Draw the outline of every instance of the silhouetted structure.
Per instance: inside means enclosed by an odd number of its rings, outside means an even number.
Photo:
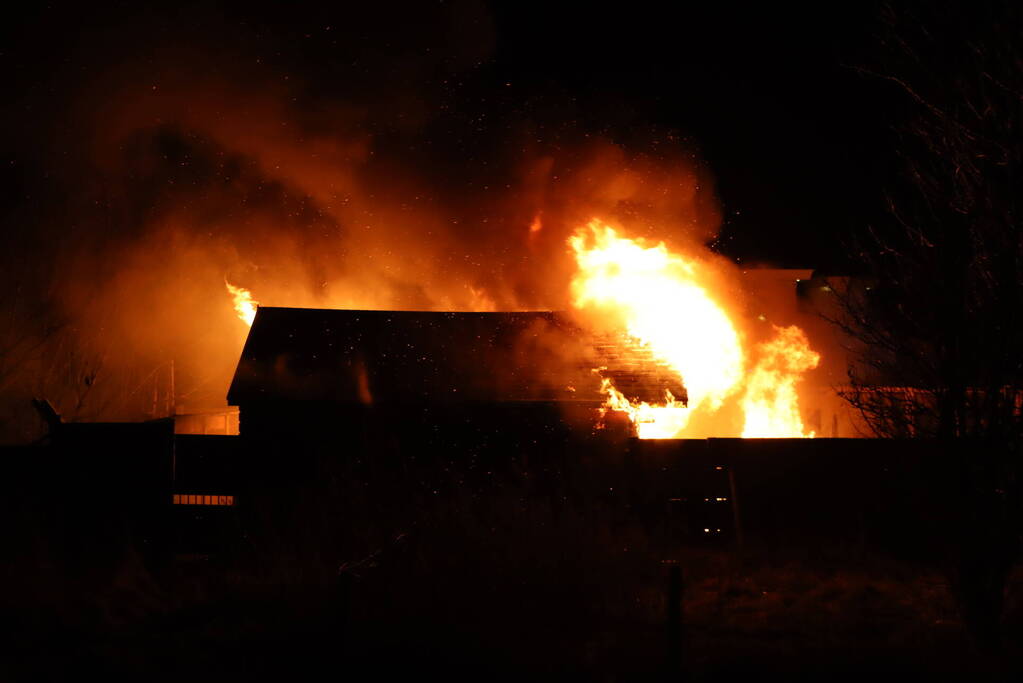
[[[229,403],[239,406],[244,456],[242,498],[267,514],[299,525],[300,502],[331,482],[372,481],[383,510],[406,508],[410,516],[433,497],[498,495],[510,489],[559,501],[575,495],[611,497],[626,513],[678,542],[712,539],[730,543],[743,530],[755,541],[778,545],[829,535],[859,544],[874,543],[894,547],[904,542],[908,527],[889,523],[896,510],[910,526],[945,505],[926,484],[950,490],[947,469],[921,466],[923,448],[908,442],[849,439],[728,439],[641,441],[630,438],[625,418],[611,412],[605,429],[595,429],[595,411],[603,401],[594,367],[605,367],[627,395],[650,401],[662,399],[666,387],[678,395],[683,391],[642,348],[583,333],[566,315],[548,312],[510,313],[449,313],[259,308],[229,393]],[[906,499],[920,504],[910,511]]]
[[[503,470],[526,462],[563,463],[569,441],[592,431],[593,411],[603,401],[594,367],[606,366],[624,392],[649,400],[663,397],[665,388],[684,396],[678,382],[639,345],[624,348],[584,333],[566,316],[549,312],[497,313],[456,313],[291,309],[262,307],[257,314],[228,395],[229,403],[240,407],[240,429],[253,469],[274,480],[312,477],[325,458],[360,465],[405,469],[428,458],[459,460],[458,469]]]

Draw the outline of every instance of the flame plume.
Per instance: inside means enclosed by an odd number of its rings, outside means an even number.
[[[225,280],[225,284],[228,291],[233,297],[234,308],[237,315],[240,320],[250,327],[253,322],[259,302],[254,300],[249,290],[241,287],[237,287]]]
[[[669,390],[665,390],[665,403],[661,405],[644,402],[630,402],[613,384],[610,378],[601,378],[601,391],[609,396],[601,413],[602,417],[609,410],[624,412],[636,426],[638,438],[645,439],[671,438],[683,431],[687,423],[689,413],[685,404],[676,400]]]
[[[608,407],[629,412],[642,438],[670,438],[680,436],[695,410],[716,410],[737,388],[742,378],[744,356],[738,332],[724,309],[701,284],[704,266],[698,261],[670,253],[663,243],[648,248],[638,241],[619,236],[616,230],[595,219],[569,239],[577,261],[578,272],[572,283],[573,303],[578,308],[596,307],[619,314],[624,321],[626,333],[648,347],[654,355],[679,374],[687,390],[688,406],[668,397],[664,404],[631,403],[605,377],[602,387],[609,397]]]
[[[599,368],[594,371],[601,375],[601,390],[607,397],[603,410],[623,411],[635,425],[638,437],[648,439],[685,437],[693,415],[717,413],[727,401],[732,410],[743,411],[742,437],[813,437],[813,432],[806,433],[800,416],[797,385],[803,374],[817,366],[821,357],[811,349],[804,333],[798,326],[776,327],[774,338],[746,352],[733,317],[712,290],[714,279],[708,262],[670,252],[663,242],[653,246],[623,236],[599,220],[592,221],[568,239],[579,267],[571,287],[575,307],[620,316],[625,331],[680,377],[687,392],[688,402],[678,400],[666,390],[663,404],[629,399]]]
[[[805,433],[798,406],[798,398],[795,385],[802,374],[818,365],[820,356],[810,348],[806,336],[798,326],[775,327],[776,337],[760,346],[761,358],[757,365],[747,378],[745,395],[742,401],[745,417],[744,438],[765,437],[814,437],[814,432]]]

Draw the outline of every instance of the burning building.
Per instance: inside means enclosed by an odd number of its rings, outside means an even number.
[[[600,372],[639,400],[654,401],[671,391],[684,398],[684,388],[669,368],[640,343],[617,343],[611,336],[585,331],[569,314],[548,312],[460,312],[364,311],[261,307],[256,315],[228,395],[229,402],[240,409],[240,434],[265,448],[293,449],[299,443],[313,450],[334,449],[350,452],[390,443],[421,450],[429,446],[450,451],[467,438],[483,439],[478,447],[521,450],[544,439],[564,436],[565,424],[578,426],[588,433],[594,426],[592,417],[605,403]]]
[[[589,329],[574,312],[458,312],[374,311],[258,307],[227,398],[240,412],[241,449],[246,455],[238,482],[239,500],[271,509],[274,518],[284,520],[323,483],[347,479],[374,481],[373,492],[391,505],[408,504],[415,515],[425,495],[500,495],[501,487],[559,497],[576,486],[619,493],[624,504],[655,526],[667,519],[681,535],[731,538],[741,528],[765,537],[764,524],[782,535],[819,533],[808,526],[857,530],[864,481],[889,463],[897,450],[844,440],[797,438],[709,438],[649,439],[643,430],[659,426],[657,411],[689,411],[694,399],[675,368],[627,332]],[[749,415],[749,389],[721,402],[720,410],[740,428]],[[863,460],[840,485],[820,487],[820,479],[836,461]],[[826,389],[800,387],[810,400],[808,425],[819,427],[828,404],[814,402]],[[789,365],[766,352],[752,370],[778,378]],[[758,273],[790,291],[795,309],[796,280],[783,270]],[[773,391],[784,401],[796,382],[781,381]],[[780,339],[805,343],[790,326]],[[739,520],[739,498],[752,518]],[[819,513],[809,521],[805,513],[812,505]]]
[[[627,237],[596,219],[576,232],[568,241],[577,266],[570,285],[572,310],[561,314],[529,312],[488,313],[269,310],[251,330],[228,400],[253,416],[271,406],[278,417],[295,400],[306,406],[339,403],[362,405],[481,403],[571,406],[627,415],[640,438],[772,437],[839,436],[838,427],[798,402],[808,374],[820,365],[822,355],[813,348],[803,329],[812,318],[798,311],[796,291],[802,271],[747,271],[773,280],[766,287],[762,277],[740,282],[738,270],[706,252],[689,256]],[[257,305],[249,291],[228,283],[238,317],[251,326]],[[823,382],[835,385],[833,362]],[[828,391],[816,391],[818,404]]]

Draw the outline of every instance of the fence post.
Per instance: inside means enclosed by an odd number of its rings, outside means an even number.
[[[741,555],[743,551],[744,541],[744,537],[740,511],[739,500],[736,487],[734,460],[727,465],[733,522],[737,552]]]
[[[676,679],[681,670],[683,650],[683,582],[681,566],[677,560],[667,561],[668,567],[668,577],[666,615],[666,673]]]

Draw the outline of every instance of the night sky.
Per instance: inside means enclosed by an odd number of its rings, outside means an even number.
[[[891,158],[892,92],[880,83],[857,74],[852,67],[878,62],[879,7],[871,2],[820,5],[817,9],[734,3],[677,4],[668,8],[631,3],[608,10],[585,5],[552,7],[525,3],[430,3],[415,9],[372,3],[370,8],[334,3],[320,7],[296,4],[266,6],[248,3],[172,4],[157,9],[124,2],[98,8],[50,3],[5,22],[4,189],[5,222],[52,209],[54,195],[65,196],[68,188],[54,188],[54,168],[76,153],[75,104],[81,85],[130,63],[156,65],[161,50],[194,48],[212,71],[230,71],[231,65],[257,62],[280,77],[301,81],[303,96],[313,100],[356,98],[380,103],[402,92],[418,118],[414,135],[396,119],[372,122],[378,146],[393,146],[411,164],[428,163],[464,183],[458,191],[473,192],[470,180],[488,172],[512,122],[528,120],[551,139],[595,133],[626,145],[652,131],[679,136],[695,149],[715,178],[724,213],[720,250],[738,260],[807,267],[840,263],[848,231],[875,219]]]
[[[648,122],[676,130],[694,142],[718,181],[718,190],[725,209],[721,249],[735,258],[804,267],[831,263],[843,253],[843,233],[869,219],[876,208],[881,171],[890,163],[886,90],[854,73],[852,67],[872,60],[878,47],[872,35],[878,28],[876,5],[868,2],[820,6],[816,10],[767,4],[754,8],[725,3],[680,4],[671,9],[599,14],[581,12],[557,16],[548,23],[520,13],[498,14],[501,32],[495,70],[551,91],[569,91],[577,100],[588,124],[625,130]]]

